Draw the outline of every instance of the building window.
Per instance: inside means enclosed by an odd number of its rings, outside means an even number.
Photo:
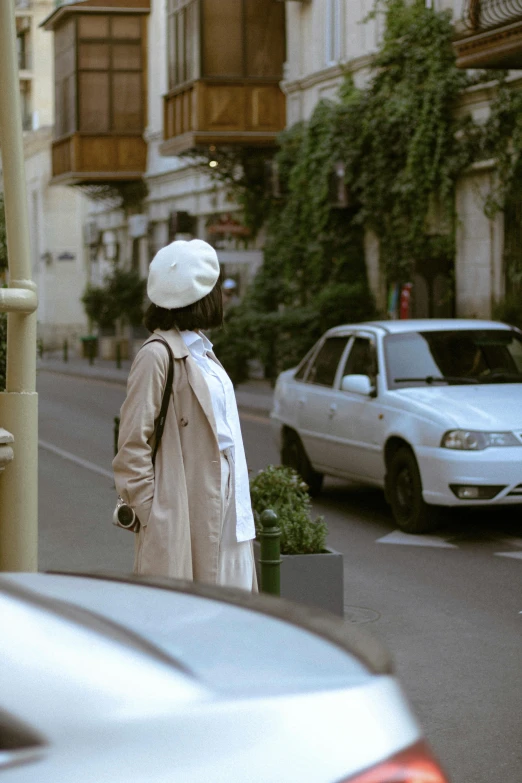
[[[168,0],[168,66],[170,90],[203,77],[231,79],[246,78],[256,78],[277,79],[281,78],[285,52],[284,6],[271,0],[181,0]]]
[[[341,58],[342,24],[341,0],[326,0],[325,29],[325,65],[332,65],[338,62]]]
[[[22,119],[22,126],[23,130],[32,130],[31,94],[31,83],[28,81],[20,81],[20,100]]]
[[[27,33],[22,32],[17,34],[17,50],[18,66],[19,70],[30,70],[31,67],[30,56],[29,37]]]
[[[140,133],[144,123],[143,106],[144,101],[142,25],[139,16],[124,15],[118,16],[95,15],[89,16],[85,15],[70,21],[55,31],[55,61],[56,137],[79,131],[96,134],[107,133]]]
[[[168,71],[169,89],[197,78],[197,64],[198,60],[197,43],[199,37],[198,32],[198,4],[196,0],[168,0],[167,12],[168,50]]]
[[[142,64],[141,21],[139,17],[125,17],[85,16],[78,19],[78,78],[79,100],[79,129],[86,132],[139,132],[143,127],[142,91],[143,87]]]

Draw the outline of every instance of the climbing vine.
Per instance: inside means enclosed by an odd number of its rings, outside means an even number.
[[[379,239],[381,269],[388,282],[406,282],[413,274],[416,261],[428,265],[441,259],[452,261],[455,254],[455,190],[458,179],[476,160],[495,159],[496,181],[484,204],[485,216],[490,217],[516,199],[521,202],[522,144],[522,93],[512,88],[503,72],[469,72],[457,69],[452,45],[453,27],[450,13],[427,8],[423,0],[380,0],[375,12],[385,16],[385,30],[381,46],[374,59],[373,75],[365,88],[357,89],[349,76],[345,79],[337,101],[320,101],[309,121],[299,123],[281,134],[275,159],[279,181],[276,193],[262,203],[266,230],[265,261],[252,286],[245,308],[252,322],[269,313],[271,328],[258,328],[261,341],[280,340],[283,329],[276,329],[293,310],[293,319],[303,316],[298,336],[309,342],[320,328],[330,325],[329,315],[347,321],[356,316],[374,314],[366,280],[363,231],[370,228]],[[487,121],[478,123],[469,114],[463,115],[459,98],[467,87],[488,81],[494,95]],[[332,200],[331,177],[341,163],[348,197],[342,209]],[[236,187],[243,206],[249,178],[237,178],[228,181]],[[335,292],[345,286],[353,295],[342,300],[342,314],[335,306]],[[321,296],[333,303],[319,317]],[[291,363],[296,357],[286,355],[283,364]]]

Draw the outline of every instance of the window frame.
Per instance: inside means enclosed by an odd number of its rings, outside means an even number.
[[[357,338],[367,339],[373,347],[376,364],[376,373],[374,377],[368,375],[373,386],[377,391],[378,387],[378,379],[381,374],[380,370],[381,362],[379,355],[378,344],[378,339],[377,335],[371,332],[361,331],[355,331],[353,335],[349,348],[341,360],[340,367],[342,363],[343,370],[340,372],[338,380],[338,387],[340,390],[342,379],[346,374],[344,371],[353,347]]]
[[[312,359],[315,355],[318,349],[318,347],[323,341],[323,337],[313,345],[297,365],[293,378],[295,382],[302,383],[306,383],[306,377],[307,377],[310,365]],[[306,364],[306,368],[303,377],[304,378],[296,378],[297,375]]]
[[[139,34],[135,37],[119,37],[114,34],[113,27],[113,22],[121,18],[109,13],[103,15],[108,17],[108,35],[98,37],[88,36],[82,36],[80,30],[81,17],[76,18],[75,24],[76,68],[75,72],[76,84],[76,131],[94,135],[140,135],[143,131],[145,124],[145,100],[146,92],[144,88],[145,58],[143,49],[144,41],[143,27],[140,17],[130,14],[139,21]],[[103,73],[108,75],[108,130],[98,130],[86,131],[81,126],[82,109],[81,104],[82,96],[81,75],[92,73]],[[114,75],[130,73],[139,74],[141,94],[139,114],[139,127],[124,131],[115,127],[115,100],[117,91],[114,86]],[[108,49],[108,67],[100,68],[93,67],[87,68],[80,66],[81,46],[85,44],[107,45]],[[139,67],[132,68],[128,66],[124,68],[114,66],[115,46],[126,44],[139,47],[140,59]]]
[[[199,0],[167,0],[166,6],[167,82],[169,92],[177,89],[184,85],[193,81],[199,77],[199,71],[201,67],[200,59],[199,40],[196,44],[196,51],[193,55],[196,66],[194,75],[189,73],[190,68],[187,59],[187,51],[194,47],[195,39],[201,39],[201,17]],[[182,39],[184,44],[183,59],[183,78],[179,78],[179,72],[180,66],[178,48],[180,18],[182,19],[183,31]],[[194,6],[194,34],[192,40],[187,29],[187,10],[188,6]],[[171,24],[173,25],[174,35],[171,35]]]
[[[338,64],[342,59],[343,54],[342,49],[343,33],[342,35],[343,21],[343,12],[341,0],[326,0],[326,6],[324,36],[324,63],[328,67]]]
[[[321,388],[334,390],[338,389],[340,369],[341,364],[346,353],[347,348],[353,341],[353,333],[343,333],[337,334],[333,334],[325,335],[317,349],[314,353],[309,362],[304,382],[311,386],[316,386]],[[343,348],[342,352],[338,361],[332,384],[317,383],[314,381],[309,380],[310,371],[317,357],[328,340],[332,340],[333,339],[344,339],[348,342]]]
[[[202,79],[215,82],[252,80],[270,83],[280,80],[283,76],[283,69],[286,56],[286,41],[283,27],[278,40],[281,50],[275,44],[269,48],[270,73],[259,74],[249,61],[249,13],[248,0],[233,0],[238,7],[240,34],[238,57],[241,62],[239,72],[208,72],[205,47],[207,38],[212,35],[206,17],[205,0],[167,0],[166,16],[167,84],[169,93],[177,92],[196,81]],[[178,64],[177,44],[178,34],[178,19],[183,13],[186,25],[186,13],[190,6],[194,6],[194,31],[184,29],[184,72],[180,74]],[[280,13],[284,25],[284,9],[279,7],[279,3],[272,3],[274,12]],[[191,57],[187,60],[187,52],[191,53]]]

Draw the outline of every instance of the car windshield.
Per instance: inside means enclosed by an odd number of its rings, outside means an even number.
[[[522,383],[522,338],[514,331],[496,329],[478,330],[454,330],[414,332],[387,335],[384,340],[388,389],[394,389],[415,386],[458,385],[484,383]]]

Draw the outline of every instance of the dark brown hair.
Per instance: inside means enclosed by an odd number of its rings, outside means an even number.
[[[193,331],[198,329],[206,330],[223,326],[223,306],[221,280],[219,278],[213,289],[203,298],[192,304],[181,308],[167,309],[151,304],[146,311],[143,321],[144,325],[151,333],[158,329],[166,331],[176,328],[182,331],[186,330]]]

